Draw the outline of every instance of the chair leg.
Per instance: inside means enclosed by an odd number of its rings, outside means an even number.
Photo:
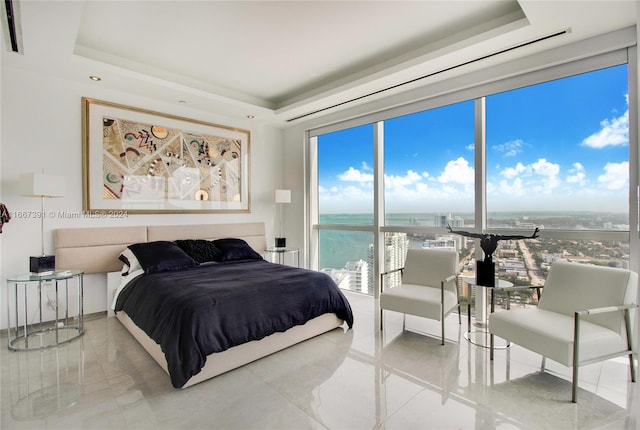
[[[444,303],[444,297],[445,296],[441,295],[441,345],[445,345],[445,322]],[[443,294],[443,288],[442,286],[441,293],[441,294]]]
[[[490,360],[493,360],[494,358],[494,335],[492,334],[490,334]]]
[[[403,324],[402,331],[404,332],[406,329],[406,314],[403,314]]]
[[[541,365],[541,371],[544,371],[546,366],[546,357],[543,356],[542,358]]]
[[[633,358],[632,343],[632,331],[630,319],[630,314],[629,309],[625,309],[624,314],[625,326],[627,337],[627,344],[629,352],[629,357],[631,377],[632,382],[636,382],[636,374],[635,363]]]
[[[383,328],[383,310],[381,307],[380,312],[380,329],[382,332]]]
[[[578,365],[574,363],[573,370],[572,392],[572,401],[573,403],[577,403],[577,398],[578,370]]]
[[[574,333],[573,356],[573,363],[572,398],[572,402],[577,404],[578,375],[579,361],[579,350],[580,328],[580,317],[577,311],[574,315]]]

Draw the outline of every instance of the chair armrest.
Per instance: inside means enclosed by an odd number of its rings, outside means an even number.
[[[454,281],[454,285],[457,299],[459,300],[458,282],[457,282],[459,275],[459,273],[455,273],[443,279],[440,284],[441,294],[444,294],[444,289],[446,284],[448,284]],[[444,300],[443,296],[441,300]]]
[[[458,275],[459,274],[453,274],[446,278],[441,282],[446,283],[453,281],[453,280],[457,279]]]
[[[581,317],[588,315],[593,315],[605,313],[624,311],[625,327],[628,350],[630,354],[630,359],[632,356],[633,349],[632,345],[633,343],[631,331],[632,331],[629,315],[629,309],[639,308],[637,304],[628,304],[624,305],[600,307],[574,312],[574,325],[573,348],[573,362],[574,382],[577,378],[577,369],[579,362],[580,343]],[[573,393],[572,396],[574,403],[576,398],[576,384],[574,383]],[[635,381],[635,371],[632,369],[632,377]]]
[[[385,272],[384,272],[380,274],[381,276],[393,273],[404,270],[404,267],[395,269]]]
[[[384,272],[380,274],[380,293],[383,293],[384,291],[384,277],[389,274],[398,272],[398,271],[402,272],[404,271],[404,267],[400,268],[399,268]]]
[[[575,312],[579,316],[591,315],[595,315],[605,313],[620,311],[628,309],[638,308],[638,304],[626,304],[628,305],[610,306],[597,308],[593,308]]]

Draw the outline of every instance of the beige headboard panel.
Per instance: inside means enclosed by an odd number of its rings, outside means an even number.
[[[55,244],[56,268],[73,269],[82,270],[86,273],[97,273],[117,271],[122,268],[122,264],[118,259],[119,254],[130,244],[147,241],[147,230],[145,226],[136,226],[133,227],[72,228],[56,229]]]
[[[68,228],[56,230],[55,241],[56,268],[75,269],[82,270],[86,273],[102,273],[118,271],[122,269],[122,264],[118,259],[119,254],[129,245],[135,243],[161,240],[194,239],[214,239],[228,237],[242,238],[259,253],[263,253],[266,246],[265,231],[264,223],[241,223],[236,224],[153,226],[78,228]]]

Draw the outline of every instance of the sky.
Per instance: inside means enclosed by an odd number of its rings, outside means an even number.
[[[486,97],[487,169],[487,212],[516,211],[587,211],[628,212],[628,99],[627,66],[623,65],[493,95]],[[387,213],[474,212],[474,102],[468,101],[388,120],[384,122],[385,200]],[[320,136],[318,141],[319,155],[320,213],[371,213],[373,205],[373,125],[369,124]]]

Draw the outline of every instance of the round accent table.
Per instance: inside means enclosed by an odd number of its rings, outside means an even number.
[[[489,334],[486,322],[484,321],[476,322],[477,329],[471,330],[471,304],[468,296],[467,306],[468,324],[467,332],[463,336],[472,344],[486,348],[489,348],[488,339]],[[470,277],[463,277],[463,281],[472,286],[484,288],[486,293],[488,289],[490,296],[490,311],[492,314],[495,310],[495,292],[504,292],[508,295],[507,302],[507,309],[510,309],[510,298],[509,293],[514,284],[508,281],[496,278],[495,283],[496,285],[492,287],[477,284],[475,276]],[[510,345],[506,344],[501,346],[493,346],[497,349],[503,349],[508,347]],[[471,289],[469,289],[469,297],[470,293]]]
[[[74,340],[83,334],[83,272],[76,270],[60,270],[52,272],[23,274],[7,277],[8,346],[9,350],[31,350],[52,347]]]

